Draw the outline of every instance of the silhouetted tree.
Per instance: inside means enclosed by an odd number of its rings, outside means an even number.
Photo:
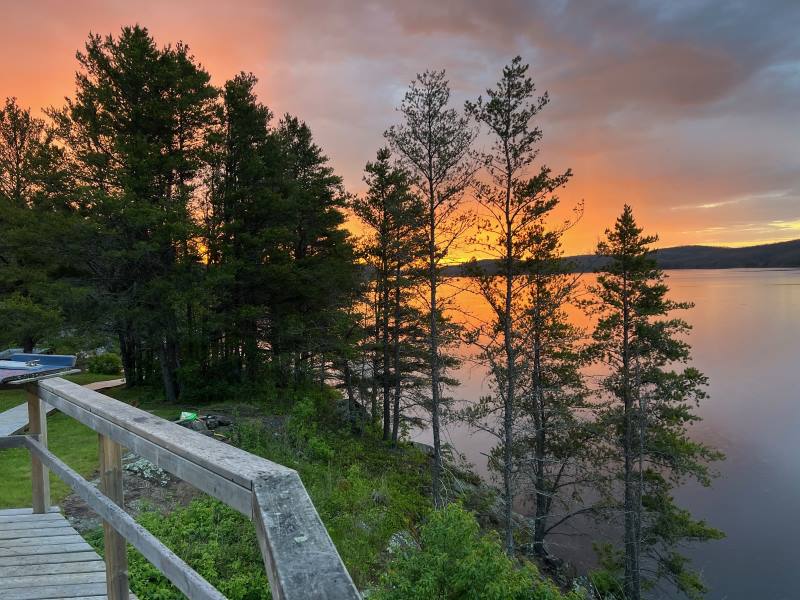
[[[474,103],[467,102],[466,111],[489,129],[492,149],[482,156],[487,178],[476,185],[476,198],[483,210],[477,241],[484,252],[496,260],[492,272],[480,268],[477,262],[472,263],[478,294],[490,305],[492,318],[473,332],[473,338],[481,347],[481,357],[489,368],[494,395],[483,398],[469,410],[470,420],[491,432],[499,439],[500,462],[505,508],[505,548],[510,555],[514,552],[512,509],[515,477],[515,428],[522,422],[519,403],[525,392],[537,395],[540,382],[541,346],[535,348],[532,363],[526,350],[538,338],[526,336],[525,325],[545,316],[540,301],[544,291],[553,291],[553,282],[544,278],[556,273],[559,265],[557,253],[563,229],[548,230],[546,220],[559,201],[553,192],[565,185],[571,175],[570,171],[555,175],[544,165],[531,175],[543,132],[532,121],[549,100],[547,94],[536,98],[534,83],[527,73],[529,67],[517,56],[503,71],[501,80]],[[552,295],[549,311],[560,310],[570,291],[566,288]],[[534,389],[526,389],[522,382],[529,382]],[[535,370],[531,377],[526,373],[529,369]]]
[[[706,395],[707,378],[695,368],[684,366],[690,360],[690,347],[685,337],[690,328],[684,320],[668,316],[674,311],[691,308],[691,304],[669,300],[664,272],[657,267],[650,248],[658,237],[644,235],[635,220],[630,206],[626,205],[620,217],[598,246],[597,254],[611,260],[598,276],[590,306],[598,321],[593,334],[593,351],[596,359],[609,370],[602,383],[604,406],[599,423],[607,428],[619,465],[622,495],[619,505],[624,520],[623,587],[626,599],[637,600],[659,579],[666,579],[691,598],[701,597],[705,589],[698,575],[689,568],[688,560],[675,549],[681,542],[717,539],[723,535],[677,506],[671,494],[673,487],[690,478],[708,486],[712,475],[707,464],[722,457],[720,453],[688,436],[687,426],[700,420],[692,410]]]
[[[283,246],[287,252],[284,268],[275,270],[269,287],[271,316],[266,339],[284,375],[289,362],[292,366],[295,380],[310,375],[315,361],[321,374],[327,362],[341,354],[341,345],[351,324],[348,311],[359,283],[350,234],[343,227],[347,197],[340,178],[328,164],[328,159],[314,141],[309,127],[297,118],[286,115],[275,130],[281,153],[281,203],[276,209],[286,221],[281,227],[280,235],[288,234],[289,243]]]
[[[213,316],[210,349],[218,366],[215,377],[233,374],[239,382],[244,378],[254,382],[261,375],[267,358],[262,343],[270,326],[270,288],[290,261],[288,248],[291,243],[288,218],[283,210],[286,201],[280,196],[282,181],[280,142],[268,126],[272,115],[267,107],[257,101],[254,90],[257,80],[253,75],[242,73],[225,84],[219,124],[209,136],[204,220]]]
[[[218,91],[210,85],[210,75],[197,64],[185,44],[158,48],[146,28],[124,27],[118,37],[91,35],[84,50],[76,55],[81,67],[76,77],[76,94],[62,110],[51,113],[59,127],[60,138],[68,150],[84,202],[85,215],[96,225],[97,234],[92,252],[85,257],[106,302],[111,327],[118,336],[128,385],[141,384],[150,373],[148,356],[157,356],[167,400],[174,400],[178,394],[179,343],[182,313],[192,292],[187,273],[190,265],[199,262],[198,250],[193,243],[198,234],[189,209],[208,124]]]
[[[397,444],[401,407],[401,399],[409,350],[416,345],[408,343],[413,338],[407,334],[414,328],[414,321],[407,318],[411,315],[416,315],[409,303],[410,287],[418,278],[416,264],[423,246],[421,238],[424,210],[422,203],[411,192],[411,184],[408,173],[402,168],[392,164],[389,148],[383,148],[378,151],[376,161],[367,163],[365,181],[370,188],[364,198],[355,198],[352,203],[353,212],[370,229],[365,241],[365,251],[375,288],[375,349],[381,369],[373,375],[380,381],[383,404],[383,438]]]
[[[46,340],[52,342],[64,332],[65,314],[70,308],[70,301],[79,290],[71,288],[68,278],[72,273],[66,248],[77,222],[74,218],[74,204],[62,150],[54,142],[52,133],[43,120],[33,116],[29,110],[21,108],[14,98],[8,98],[0,111],[0,319],[4,324],[0,337],[0,344],[19,345],[28,353],[39,343]]]
[[[425,235],[428,296],[427,301],[431,395],[428,408],[431,415],[434,451],[432,474],[433,497],[436,506],[442,506],[441,484],[442,464],[441,434],[442,390],[444,361],[440,351],[443,341],[443,307],[439,292],[442,262],[449,254],[457,240],[469,229],[471,221],[460,208],[465,191],[471,184],[476,168],[470,150],[476,134],[467,119],[449,107],[450,89],[444,71],[425,71],[412,82],[399,108],[404,120],[401,125],[391,127],[384,135],[411,174],[420,197],[424,199],[426,228]]]

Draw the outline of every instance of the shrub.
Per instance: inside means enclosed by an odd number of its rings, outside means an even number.
[[[377,600],[419,600],[423,599],[460,600],[579,600],[575,594],[563,595],[555,586],[541,579],[533,564],[518,565],[504,553],[495,533],[482,535],[474,516],[455,503],[441,510],[432,512],[428,521],[420,530],[419,544],[406,547],[390,564],[373,598]]]
[[[325,397],[313,396],[303,398],[297,402],[293,408],[287,424],[288,433],[294,442],[298,445],[298,449],[307,454],[310,458],[325,461],[330,460],[333,456],[333,450],[324,438],[321,429],[320,423],[325,423],[332,411],[330,399]]]
[[[106,352],[101,354],[97,354],[91,357],[88,361],[88,371],[92,373],[110,375],[115,375],[120,373],[122,369],[122,361],[118,354],[111,352]]]
[[[271,597],[263,561],[252,523],[232,509],[213,499],[202,498],[165,516],[155,511],[144,511],[139,517],[139,522],[212,584],[226,597],[232,600],[266,600]],[[181,600],[185,598],[154,566],[135,550],[129,549],[129,573],[131,590],[140,598],[151,600]],[[102,547],[102,528],[86,538],[97,547]]]
[[[399,451],[388,450],[380,438],[366,435],[356,438],[341,432],[342,427],[333,422],[319,424],[317,410],[324,415],[328,412],[330,394],[311,391],[298,398],[295,406],[284,430],[264,430],[259,423],[239,421],[235,427],[234,442],[246,450],[297,470],[356,585],[362,588],[374,584],[384,565],[385,550],[394,533],[411,529],[427,511],[430,503],[424,492],[429,486],[429,470],[426,455],[411,448]],[[319,442],[308,442],[309,436]],[[312,404],[318,407],[310,411]]]
[[[594,543],[593,548],[599,561],[599,568],[593,570],[589,573],[588,578],[595,595],[600,600],[615,600],[624,598],[623,582],[624,578],[624,554],[609,543]]]

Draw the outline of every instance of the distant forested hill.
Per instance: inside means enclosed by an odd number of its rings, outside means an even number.
[[[659,265],[665,269],[716,269],[739,268],[800,268],[800,239],[792,241],[736,248],[705,246],[684,246],[661,249],[655,254]],[[602,266],[604,259],[593,255],[578,255],[566,259],[572,262],[575,271],[593,271]],[[466,274],[465,265],[451,265],[444,270],[447,275],[454,276]],[[478,263],[485,270],[492,271],[492,260],[483,260]]]

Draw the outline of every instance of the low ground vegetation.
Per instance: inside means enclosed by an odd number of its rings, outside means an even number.
[[[297,469],[357,586],[383,599],[440,598],[512,598],[546,600],[562,598],[557,588],[540,577],[532,563],[522,564],[505,556],[495,534],[482,534],[474,515],[458,504],[439,512],[432,509],[428,455],[406,444],[394,449],[382,440],[379,428],[368,428],[360,437],[341,432],[342,407],[337,391],[316,387],[295,392],[298,398],[266,398],[257,403],[216,404],[208,407],[164,405],[158,390],[115,388],[106,393],[172,420],[185,408],[233,415],[235,424],[226,431],[229,442],[266,458]],[[252,523],[222,503],[199,493],[188,506],[137,499],[136,519],[232,600],[252,600],[271,597]],[[50,447],[89,480],[97,473],[97,434],[70,418],[56,413],[49,417]],[[141,599],[170,600],[184,598],[151,564],[129,547],[131,588]],[[0,456],[11,494],[3,495],[3,506],[23,506],[31,501],[28,455],[9,451]],[[95,526],[83,535],[102,553],[102,529]],[[53,478],[54,502],[63,502],[69,490]],[[0,398],[9,405],[21,400],[18,392],[0,392]],[[82,383],[99,379],[96,375],[83,375],[73,378]],[[480,577],[483,587],[470,584],[472,574]],[[452,590],[444,595],[430,596],[430,590]],[[503,590],[513,590],[513,596],[504,595]],[[452,565],[440,570],[436,565]]]

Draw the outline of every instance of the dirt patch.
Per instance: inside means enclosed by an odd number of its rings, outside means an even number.
[[[135,518],[144,510],[154,510],[166,515],[177,507],[185,506],[203,493],[185,482],[176,478],[134,453],[128,453],[123,458],[123,483],[125,504],[124,509]],[[83,499],[73,493],[60,502],[65,515],[69,522],[81,533],[95,529],[102,524],[102,520],[86,503]],[[99,484],[99,474],[97,471],[90,482],[95,486]]]
[[[135,518],[144,510],[153,510],[165,515],[203,495],[201,491],[167,472],[135,453],[129,452],[123,456],[124,509]],[[184,426],[225,443],[232,443],[235,438],[235,423],[255,423],[268,432],[276,434],[284,430],[286,417],[267,415],[251,405],[243,404],[234,406],[206,407],[198,412],[201,418]],[[63,513],[76,530],[83,533],[98,528],[103,522],[79,495],[72,493],[61,502]],[[99,483],[99,472],[95,472],[89,482],[96,487]]]

